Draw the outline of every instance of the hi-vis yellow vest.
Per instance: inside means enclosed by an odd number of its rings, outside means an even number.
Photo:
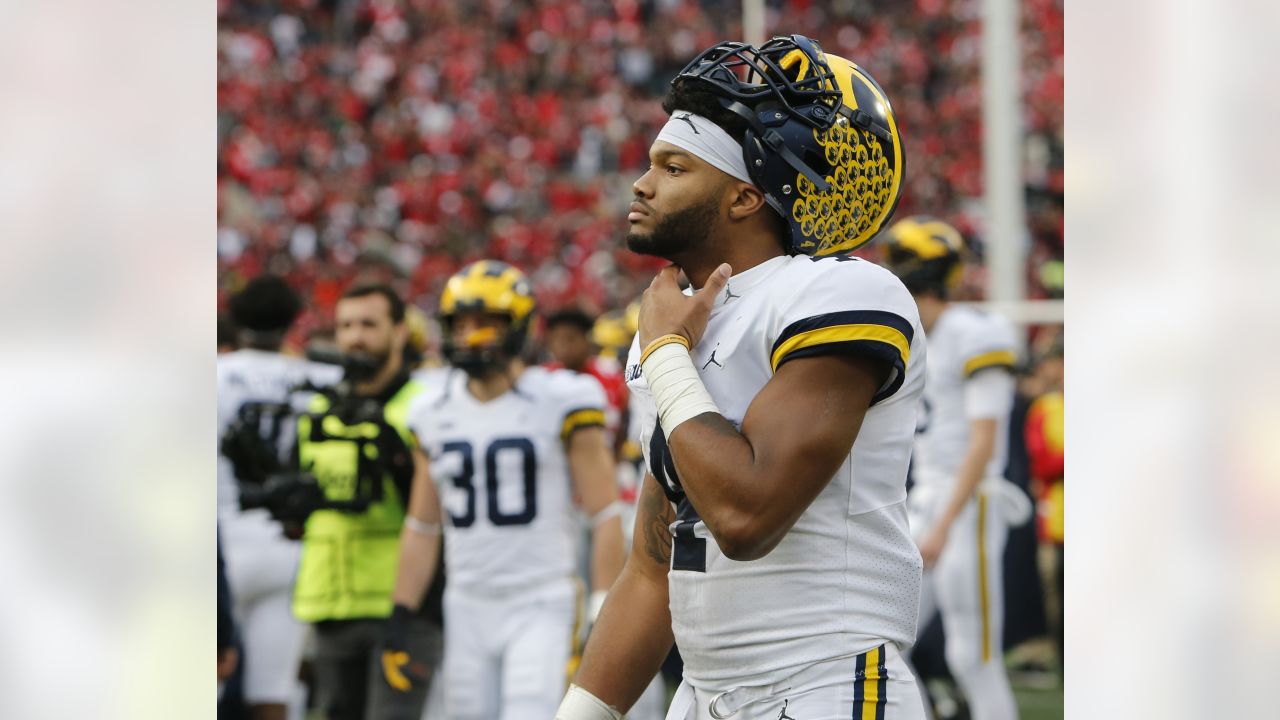
[[[294,595],[293,612],[298,619],[306,622],[389,617],[398,561],[400,531],[404,521],[406,497],[402,498],[390,473],[383,477],[383,498],[361,514],[321,509],[307,519]],[[318,442],[311,440],[311,418],[303,416],[298,423],[298,454],[301,467],[313,473],[329,500],[352,500],[356,489],[358,443],[349,440],[329,439]],[[411,379],[384,406],[384,420],[397,431],[408,449],[415,445],[407,424],[410,400],[425,388]],[[324,416],[322,429],[326,438],[376,437],[378,425],[369,422],[346,427],[336,416]],[[312,405],[311,412],[324,412],[330,403],[321,396]],[[363,446],[370,459],[376,459],[377,449],[371,445]]]

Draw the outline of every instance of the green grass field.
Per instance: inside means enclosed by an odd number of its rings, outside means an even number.
[[[1014,650],[1011,657],[1006,655],[1006,661],[1009,665],[1009,677],[1021,720],[1061,720],[1064,716],[1064,696],[1060,673],[1056,668],[1058,663],[1049,644],[1043,640],[1034,640]],[[959,693],[950,680],[930,681],[930,689],[943,695],[934,697],[947,706],[945,699],[948,695],[953,697]],[[968,714],[962,709],[955,717],[968,718]],[[1029,665],[1023,665],[1014,658],[1021,658],[1023,662],[1030,661]],[[1035,666],[1042,668],[1038,671],[1029,670]]]
[[[1009,671],[1009,675],[1022,720],[1059,720],[1064,717],[1064,703],[1060,664],[1052,643],[1046,638],[1036,638],[1006,652],[1006,661]],[[1029,662],[1047,669],[1050,675],[1040,677],[1041,683],[1031,683],[1031,676],[1020,675],[1017,668],[1021,662]]]
[[[1063,688],[1059,687],[1046,690],[1042,689],[1020,688],[1015,686],[1014,690],[1020,713],[1021,720],[1061,720],[1064,716]]]

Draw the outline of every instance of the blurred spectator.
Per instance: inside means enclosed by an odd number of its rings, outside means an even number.
[[[623,306],[643,289],[655,262],[625,251],[620,240],[631,183],[647,164],[647,147],[665,119],[658,103],[665,83],[700,48],[741,34],[737,3],[664,0],[453,3],[445,0],[260,0],[218,3],[218,300],[261,271],[281,273],[307,294],[308,311],[295,327],[290,343],[298,347],[314,328],[329,325],[338,293],[359,272],[379,264],[414,305],[433,307],[444,279],[466,263],[484,256],[512,262],[527,270],[543,308],[580,304],[594,313]],[[809,0],[769,1],[770,30],[809,34],[828,49],[869,67],[888,90],[903,125],[909,169],[899,213],[926,212],[947,218],[981,245],[981,155],[980,24],[976,3],[929,0],[814,3]],[[1022,37],[1026,175],[1031,246],[1027,275],[1031,297],[1061,296],[1063,11],[1061,0],[1022,0]]]
[[[1031,383],[1038,396],[1028,410],[1025,428],[1026,447],[1033,481],[1038,497],[1038,525],[1042,546],[1047,548],[1048,562],[1041,564],[1052,577],[1053,592],[1050,599],[1050,616],[1061,662],[1064,636],[1062,617],[1064,584],[1064,469],[1064,350],[1063,337],[1060,331],[1053,335],[1037,361]]]

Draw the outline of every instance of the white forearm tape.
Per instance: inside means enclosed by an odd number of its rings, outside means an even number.
[[[719,414],[719,409],[701,381],[688,350],[678,343],[670,343],[654,349],[642,363],[642,370],[657,406],[660,424],[668,438],[680,424],[693,417],[708,412]]]
[[[616,517],[620,517],[624,506],[622,501],[618,500],[611,503],[598,512],[590,516],[589,520],[593,529],[599,527],[609,520]]]
[[[431,536],[441,534],[442,529],[440,523],[429,523],[421,520],[411,515],[406,515],[404,521],[405,527],[411,531],[423,535]]]
[[[621,720],[621,713],[587,691],[574,684],[570,684],[566,694],[555,714],[554,720]]]

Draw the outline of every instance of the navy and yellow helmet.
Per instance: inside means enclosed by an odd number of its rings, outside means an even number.
[[[944,299],[957,286],[962,276],[966,252],[966,246],[961,233],[946,222],[927,216],[913,216],[894,223],[882,237],[885,263],[912,293],[933,292]]]
[[[849,60],[822,52],[817,43],[801,35],[776,37],[757,48],[742,42],[723,42],[699,54],[673,81],[696,82],[715,93],[723,106],[747,121],[743,155],[752,181],[764,192],[767,203],[789,224],[792,251],[817,256],[851,252],[873,238],[887,223],[899,201],[905,164],[902,142],[895,116],[885,92],[865,70]]]
[[[536,304],[529,281],[519,269],[509,264],[493,260],[483,260],[469,264],[449,279],[441,295],[439,315],[443,328],[442,351],[451,364],[462,368],[490,366],[518,356],[525,344]],[[482,333],[459,346],[453,332],[453,326],[457,316],[468,313],[480,313],[507,317],[510,326],[498,337],[486,337]]]

